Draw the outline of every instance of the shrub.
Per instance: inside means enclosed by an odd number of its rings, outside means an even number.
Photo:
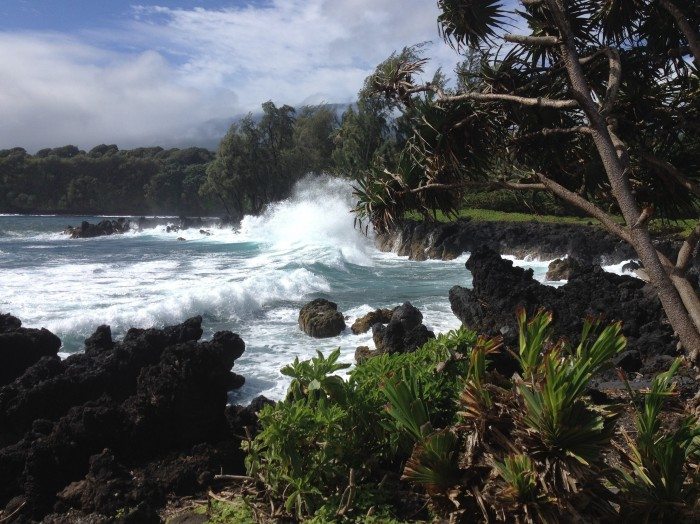
[[[399,475],[415,441],[407,438],[386,408],[387,399],[383,388],[387,382],[408,372],[420,383],[422,402],[431,406],[424,416],[437,426],[450,424],[456,417],[456,398],[465,364],[464,357],[477,337],[471,332],[461,329],[440,336],[412,353],[407,354],[378,356],[358,365],[346,380],[335,373],[349,366],[338,362],[340,353],[337,349],[326,358],[321,354],[307,361],[296,361],[281,371],[292,378],[286,400],[262,409],[259,415],[261,431],[252,442],[243,443],[247,452],[246,465],[249,475],[261,480],[273,505],[300,519],[328,511],[330,506],[363,508],[360,495],[382,498],[382,493],[390,487],[386,482],[386,474]],[[387,493],[386,500],[391,502],[395,498]]]
[[[347,366],[338,363],[339,351],[303,362],[297,360],[283,371],[293,378],[286,400],[260,411],[261,432],[247,445],[247,471],[264,485],[275,517],[294,515],[298,520],[376,522],[415,521],[423,499],[434,517],[465,522],[600,522],[641,520],[645,522],[690,521],[698,514],[700,439],[698,418],[663,411],[674,394],[673,377],[681,363],[655,378],[648,393],[632,395],[636,436],[626,436],[626,447],[614,443],[616,423],[621,414],[621,407],[594,405],[586,395],[591,378],[606,369],[627,344],[618,322],[604,327],[598,319],[586,319],[578,346],[551,338],[551,315],[541,311],[530,320],[519,310],[520,340],[515,356],[522,373],[503,378],[489,363],[501,347],[500,339],[489,339],[461,329],[438,337],[412,353],[375,356],[354,368],[346,381],[335,373]]]

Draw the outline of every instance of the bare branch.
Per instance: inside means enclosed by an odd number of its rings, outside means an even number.
[[[700,68],[700,37],[695,31],[682,11],[670,0],[659,0],[659,4],[670,14],[687,40],[692,54],[693,56],[696,67]]]
[[[545,185],[540,183],[521,183],[506,181],[480,181],[466,180],[461,182],[449,184],[437,183],[431,183],[411,189],[407,189],[397,192],[398,195],[415,194],[431,190],[439,190],[462,189],[468,188],[491,189],[533,190],[546,190]]]
[[[550,46],[557,45],[562,42],[556,36],[533,36],[525,35],[505,34],[503,38],[508,42],[524,45],[543,46]]]
[[[581,133],[584,134],[590,134],[592,130],[587,126],[576,126],[568,128],[545,128],[515,137],[515,142],[525,141],[539,136],[545,137],[555,135],[561,135]]]
[[[553,180],[540,173],[536,173],[536,175],[546,188],[552,193],[589,214],[591,216],[599,220],[608,231],[627,242],[631,242],[631,237],[629,233],[625,228],[615,221],[613,217],[586,199],[562,186]]]
[[[602,49],[609,61],[609,74],[606,93],[604,100],[601,106],[600,112],[603,116],[609,113],[613,108],[622,80],[622,75],[621,62],[619,52],[615,49],[607,47],[609,48]]]
[[[693,254],[700,240],[700,223],[698,223],[694,229],[684,241],[679,251],[675,267],[678,272],[683,273],[685,272],[693,256]]]
[[[566,109],[578,107],[578,102],[572,99],[562,100],[558,100],[540,97],[536,98],[524,97],[506,94],[486,93],[479,93],[469,92],[457,95],[445,97],[440,99],[441,102],[453,102],[465,100],[494,101],[499,101],[516,103],[524,106],[533,107],[544,107],[556,109]]]
[[[516,96],[516,95],[497,93],[489,93],[467,92],[454,95],[448,95],[441,89],[435,85],[428,83],[405,91],[405,94],[414,94],[424,92],[432,92],[437,94],[436,102],[441,103],[447,103],[467,100],[511,102],[530,107],[545,107],[557,109],[568,109],[578,107],[578,101],[571,99],[560,100],[540,97],[539,98]]]
[[[700,184],[688,178],[679,170],[671,164],[645,151],[641,151],[640,154],[643,160],[656,167],[662,170],[669,175],[679,184],[700,198]]]
[[[622,164],[626,169],[629,164],[629,157],[626,146],[622,140],[615,133],[617,122],[612,122],[608,124],[607,129],[612,142],[618,157]]]

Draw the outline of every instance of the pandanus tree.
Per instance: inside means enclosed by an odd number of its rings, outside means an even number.
[[[700,298],[685,275],[700,237],[700,223],[687,237],[673,259],[657,250],[648,231],[650,218],[697,217],[700,192],[700,86],[697,67],[700,62],[699,14],[694,0],[473,0],[438,0],[440,36],[459,53],[472,54],[478,49],[483,57],[479,68],[470,67],[452,90],[432,82],[418,82],[427,60],[410,47],[381,64],[370,79],[376,96],[384,96],[400,103],[412,117],[413,130],[395,166],[375,165],[359,180],[357,212],[381,230],[409,211],[456,213],[466,191],[475,186],[549,192],[597,219],[602,226],[634,248],[684,348],[695,362],[700,358]]]

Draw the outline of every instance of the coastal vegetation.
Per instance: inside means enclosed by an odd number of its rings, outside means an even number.
[[[501,373],[504,353],[501,339],[482,337],[464,328],[444,334],[412,353],[379,355],[358,364],[345,379],[339,373],[348,366],[338,363],[339,351],[287,366],[282,372],[293,378],[286,399],[259,412],[259,433],[243,442],[248,480],[259,496],[236,500],[233,507],[246,507],[257,519],[290,517],[305,522],[411,522],[444,519],[461,522],[523,522],[602,521],[691,522],[699,508],[700,423],[696,416],[684,412],[673,383],[681,360],[653,379],[647,391],[631,390],[626,398],[594,402],[590,393],[591,379],[612,366],[612,359],[625,350],[626,342],[619,323],[603,326],[600,320],[587,319],[576,345],[552,337],[550,313],[541,311],[529,320],[523,309],[517,314],[520,331],[517,351],[511,355],[520,371],[512,376]]]
[[[698,218],[700,146],[697,124],[700,108],[697,72],[700,48],[696,16],[690,3],[667,0],[657,3],[610,3],[593,0],[524,0],[516,7],[494,0],[468,1],[439,0],[438,26],[444,41],[465,56],[465,65],[459,69],[456,87],[450,87],[440,72],[429,82],[418,81],[427,63],[420,46],[408,47],[390,56],[365,83],[368,91],[401,111],[411,130],[401,150],[390,160],[376,162],[367,169],[357,186],[357,213],[381,232],[411,211],[429,216],[438,211],[454,216],[462,206],[463,196],[475,187],[547,192],[599,221],[608,231],[633,247],[691,361],[700,359],[700,299],[686,273],[700,236]],[[649,224],[653,217],[669,220],[692,217],[697,222],[672,258],[658,251],[652,241]],[[514,27],[525,27],[519,34],[508,33]]]

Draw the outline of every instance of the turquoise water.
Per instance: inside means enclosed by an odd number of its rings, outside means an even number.
[[[302,334],[297,325],[298,309],[311,298],[324,297],[336,301],[350,323],[373,308],[394,306],[408,299],[424,313],[425,323],[439,333],[460,325],[449,309],[448,290],[454,285],[470,286],[471,278],[464,266],[466,255],[454,261],[413,262],[376,249],[372,240],[353,228],[351,189],[344,181],[322,179],[306,182],[289,200],[272,207],[261,217],[246,217],[238,228],[213,228],[209,237],[196,230],[168,234],[163,227],[115,236],[73,240],[61,233],[67,225],[78,225],[81,220],[98,221],[102,217],[0,216],[0,312],[9,312],[20,318],[27,327],[46,327],[63,339],[62,353],[81,352],[84,339],[100,324],[109,324],[118,338],[130,327],[164,326],[200,314],[204,317],[205,338],[224,328],[239,333],[247,344],[246,352],[236,364],[236,371],[247,378],[246,386],[235,394],[233,400],[244,402],[261,393],[279,399],[284,393],[287,382],[278,370],[297,356],[308,359],[318,349],[325,351],[341,346],[344,360],[351,362],[357,345],[371,345],[371,334],[355,336],[348,330],[338,337],[319,341]],[[547,263],[519,262],[531,266],[542,276]]]

